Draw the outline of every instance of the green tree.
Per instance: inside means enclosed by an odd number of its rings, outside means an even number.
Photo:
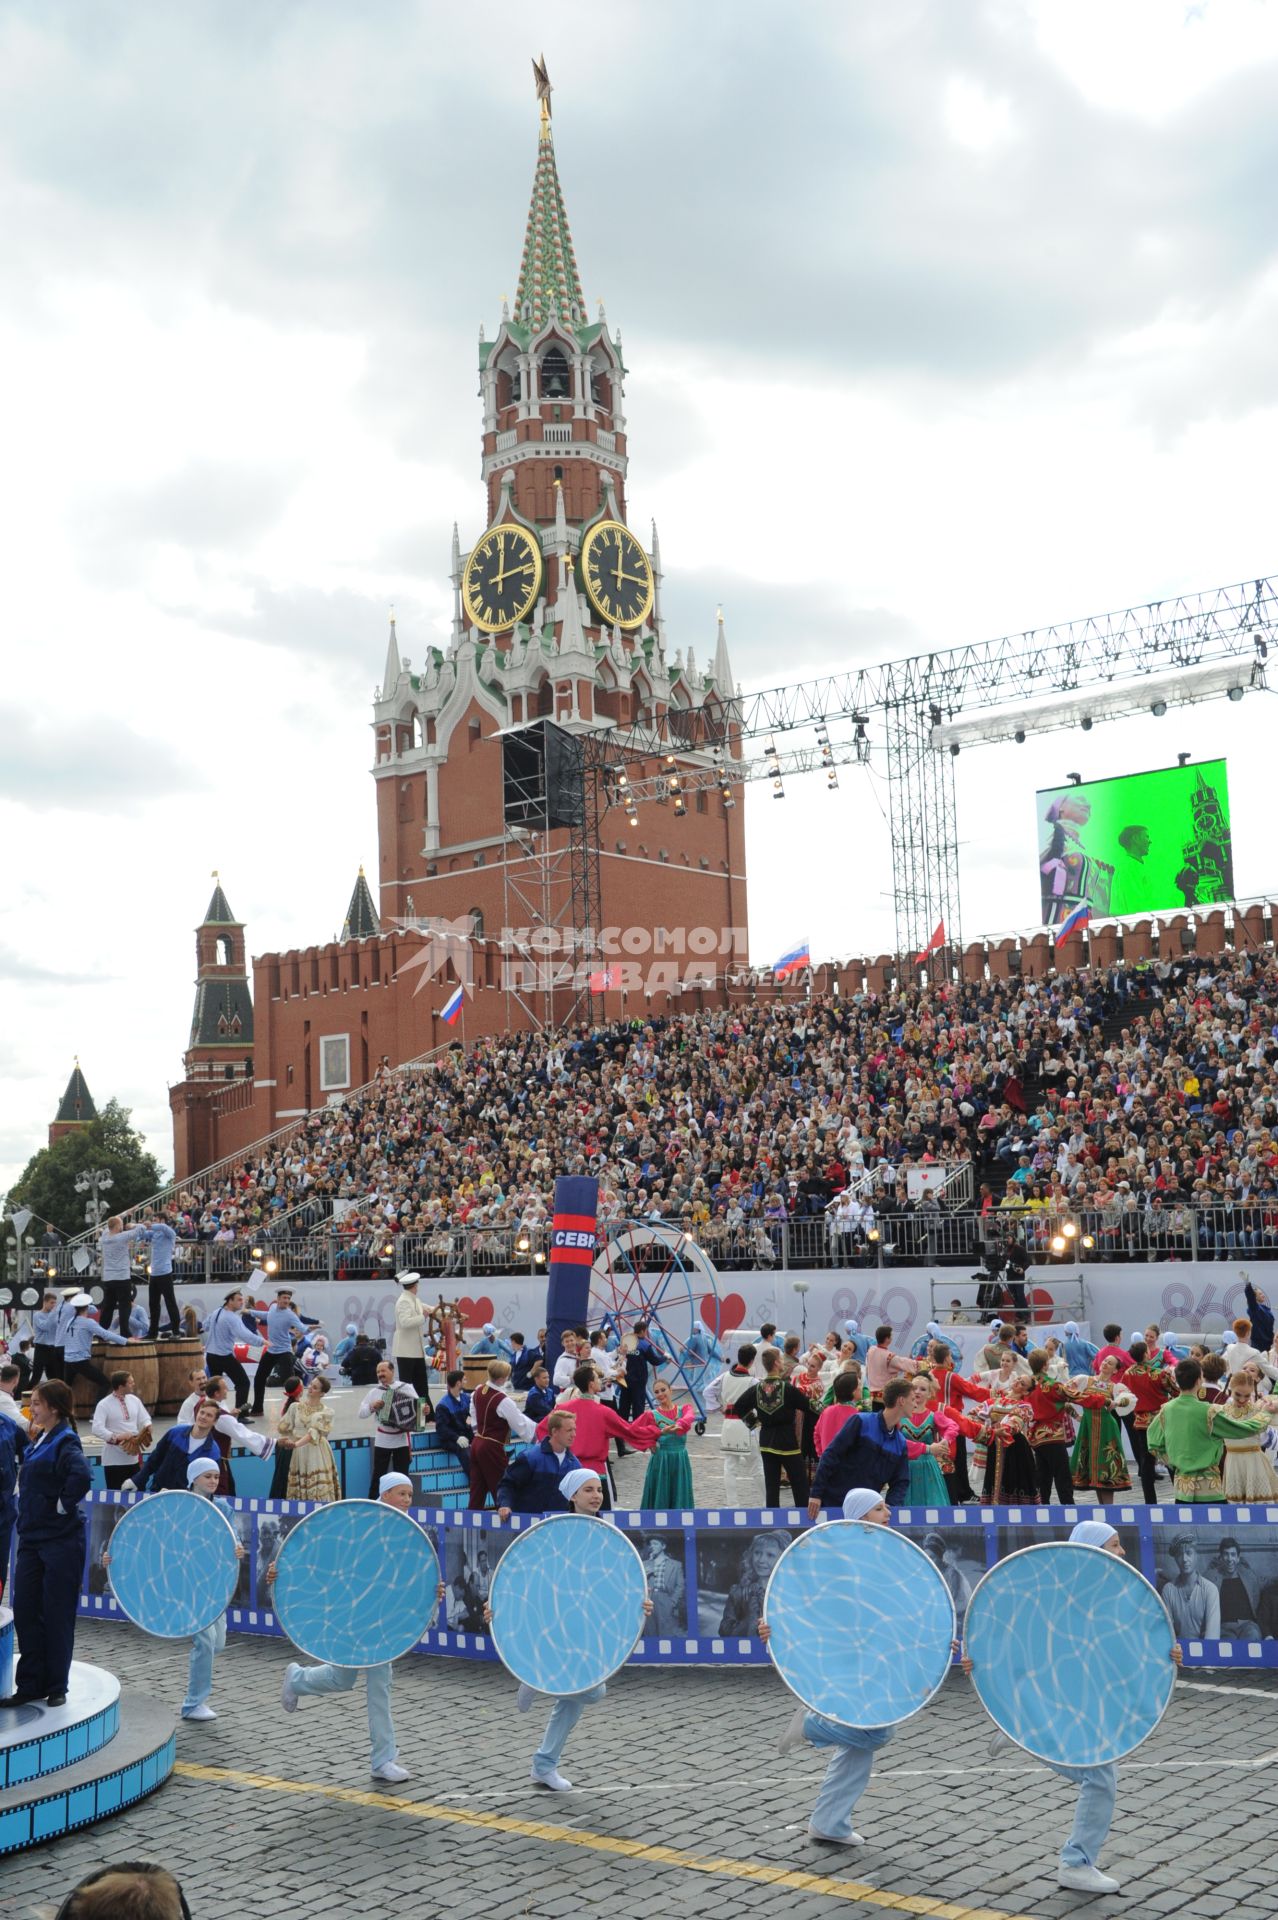
[[[149,1197],[163,1185],[162,1170],[154,1155],[146,1150],[144,1137],[131,1126],[131,1111],[112,1098],[93,1121],[66,1134],[34,1154],[7,1197],[10,1212],[28,1206],[39,1219],[51,1221],[69,1238],[84,1231],[86,1196],[75,1191],[76,1176],[90,1167],[110,1171],[114,1183],[102,1197],[106,1209],[117,1214]]]

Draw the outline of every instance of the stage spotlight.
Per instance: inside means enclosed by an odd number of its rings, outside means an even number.
[[[624,769],[617,769],[614,774],[614,780],[618,791],[624,794],[629,785],[628,776]]]
[[[1066,1239],[1073,1239],[1077,1234],[1078,1230],[1076,1224],[1071,1221],[1066,1221],[1062,1227],[1062,1232]]]
[[[639,818],[636,805],[631,801],[627,807],[627,819],[629,824],[633,826],[637,825]]]
[[[686,816],[687,810],[686,803],[681,793],[676,791],[674,799],[674,806],[673,810],[676,818],[682,818]]]
[[[870,747],[865,719],[857,714],[855,718],[854,746],[858,764],[868,764],[870,757]]]
[[[772,787],[772,797],[775,799],[784,799],[785,795],[783,782],[780,776],[773,778]]]
[[[951,743],[949,751],[952,757],[958,757],[960,750],[959,743],[956,741]]]
[[[1150,711],[1156,717],[1165,717],[1167,710],[1167,704],[1165,700],[1159,699],[1151,704]]]
[[[530,1239],[528,1235],[524,1234],[516,1240],[516,1251],[522,1254],[526,1254],[530,1249]]]
[[[263,1270],[268,1276],[279,1271],[279,1263],[277,1259],[273,1258],[268,1258],[263,1264]]]
[[[668,767],[672,768],[677,764],[676,759],[676,755],[672,752],[667,752],[664,757],[664,764]]]
[[[1066,777],[1072,785],[1079,786],[1083,783],[1081,774],[1077,772],[1069,772]]]
[[[1244,690],[1242,686],[1232,686],[1227,691],[1227,696],[1228,700],[1235,703],[1239,701],[1243,698]]]
[[[261,1246],[254,1246],[251,1250],[250,1256],[254,1262],[260,1262],[263,1255],[263,1250]]]
[[[1088,731],[1092,730],[1094,722],[1090,716],[1086,716],[1081,719],[1080,726],[1083,731]]]
[[[1189,763],[1191,756],[1189,752],[1180,752],[1177,756],[1178,766],[1183,767]]]
[[[1081,1238],[1080,1244],[1083,1249],[1090,1250],[1095,1248],[1095,1240],[1093,1236],[1089,1234],[1085,1234]]]
[[[1066,1243],[1062,1234],[1057,1234],[1052,1237],[1050,1244],[1051,1252],[1059,1254],[1064,1252]]]
[[[1015,743],[1020,744],[1024,744],[1026,739],[1026,732],[1022,729],[1018,729],[1014,734]]]

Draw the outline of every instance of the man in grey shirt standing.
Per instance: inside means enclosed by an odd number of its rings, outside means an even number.
[[[99,1315],[100,1326],[105,1329],[110,1327],[113,1316],[118,1315],[120,1332],[127,1336],[129,1317],[134,1291],[132,1279],[132,1258],[135,1241],[145,1238],[144,1229],[139,1225],[125,1230],[121,1216],[111,1216],[99,1240],[103,1294]]]
[[[149,1273],[148,1294],[149,1322],[147,1338],[153,1342],[158,1337],[161,1305],[168,1315],[168,1334],[172,1337],[180,1336],[180,1320],[174,1285],[173,1264],[177,1236],[169,1218],[162,1213],[149,1219],[143,1235],[149,1246]]]

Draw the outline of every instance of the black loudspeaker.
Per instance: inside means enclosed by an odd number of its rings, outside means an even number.
[[[581,742],[551,721],[544,719],[502,736],[503,823],[536,832],[579,827],[584,821],[584,764]]]

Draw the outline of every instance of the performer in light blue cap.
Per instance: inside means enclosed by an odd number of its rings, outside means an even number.
[[[854,1728],[829,1720],[800,1703],[782,1735],[778,1750],[784,1754],[806,1742],[817,1749],[833,1749],[808,1825],[809,1838],[828,1845],[859,1846],[865,1842],[852,1825],[852,1813],[870,1781],[876,1751],[891,1741],[894,1727]],[[888,1525],[891,1514],[880,1492],[854,1488],[843,1500],[843,1518],[875,1525]],[[765,1620],[759,1620],[758,1634],[766,1645],[771,1633]]]
[[[1089,1766],[1052,1765],[1051,1769],[1080,1787],[1072,1831],[1060,1854],[1058,1883],[1062,1888],[1099,1894],[1119,1892],[1120,1882],[1099,1870],[1097,1861],[1108,1837],[1114,1813],[1117,1788],[1117,1767],[1113,1763]],[[1114,1528],[1101,1520],[1087,1520],[1076,1523],[1069,1536],[1070,1543],[1101,1549],[1125,1558],[1123,1543]],[[1178,1667],[1181,1661],[1180,1645],[1172,1645],[1172,1660]],[[963,1670],[970,1675],[973,1663],[964,1655]]]
[[[717,1338],[711,1334],[703,1321],[696,1319],[684,1349],[682,1369],[685,1383],[690,1391],[697,1392],[724,1363],[725,1354]]]
[[[225,1649],[227,1635],[226,1618],[223,1614],[216,1621],[193,1636],[189,1661],[187,1693],[180,1710],[181,1717],[187,1721],[206,1722],[217,1718],[216,1712],[209,1704],[212,1689],[214,1664],[217,1655]],[[186,1474],[188,1488],[201,1497],[212,1499],[216,1496],[220,1478],[220,1462],[203,1457],[190,1460]],[[244,1546],[237,1544],[237,1554],[241,1561],[244,1557]]]
[[[500,1335],[495,1323],[489,1322],[483,1325],[481,1335],[468,1350],[471,1355],[505,1359],[513,1361],[514,1349],[511,1343]]]
[[[936,1321],[929,1321],[926,1325],[925,1333],[914,1342],[910,1350],[911,1357],[915,1359],[925,1358],[932,1343],[944,1344],[949,1350],[955,1368],[962,1368],[963,1355],[961,1345],[944,1331]]]
[[[1062,1341],[1066,1362],[1071,1376],[1081,1374],[1090,1376],[1094,1371],[1099,1351],[1095,1344],[1081,1337],[1078,1324],[1070,1320],[1063,1328]]]

